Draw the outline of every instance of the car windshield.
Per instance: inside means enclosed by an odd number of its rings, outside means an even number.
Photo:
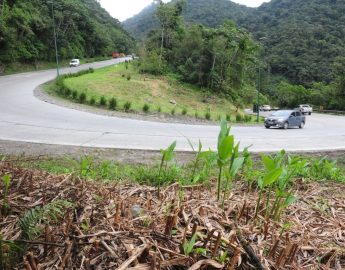
[[[291,112],[289,111],[278,111],[274,112],[271,116],[276,117],[281,117],[290,115]]]
[[[74,63],[78,61],[77,60],[73,60],[70,62]]]

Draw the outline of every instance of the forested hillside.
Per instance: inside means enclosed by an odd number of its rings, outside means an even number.
[[[187,5],[182,15],[187,23],[192,22],[214,27],[221,24],[224,19],[234,20],[238,25],[250,31],[264,46],[263,57],[269,66],[272,75],[282,75],[293,83],[309,86],[315,81],[322,81],[328,83],[333,80],[337,75],[334,70],[334,65],[345,62],[345,0],[273,0],[255,9],[235,4],[227,0],[187,0]],[[159,25],[154,17],[154,5],[141,13],[125,22],[124,27],[138,38]]]
[[[0,0],[0,69],[4,69],[7,64],[14,62],[34,63],[37,61],[51,61],[55,58],[52,12],[52,2],[54,5],[54,11],[57,34],[57,42],[60,59],[79,57],[93,57],[110,55],[112,51],[129,52],[133,46],[133,40],[126,31],[123,30],[119,21],[111,17],[100,5],[96,0],[56,0],[52,1],[40,0]]]
[[[159,29],[151,31],[145,41],[145,45],[141,50],[141,59],[139,63],[140,71],[144,73],[161,74],[173,73],[178,80],[183,81],[207,90],[209,93],[222,95],[235,104],[240,105],[252,103],[256,93],[254,85],[255,83],[255,75],[257,64],[257,54],[258,46],[247,31],[237,28],[232,21],[225,21],[223,24],[213,28],[206,27],[201,25],[189,24],[184,23],[181,16],[185,3],[183,0],[179,0],[172,4],[167,4],[161,3],[157,9],[156,15],[159,22]]]
[[[236,21],[244,16],[252,12],[252,9],[245,6],[234,3],[228,0],[187,0],[182,15],[186,23],[197,23],[212,27],[216,27],[223,24],[225,18],[229,18]],[[159,23],[155,15],[155,11],[159,4],[155,4],[153,3],[135,16],[127,20],[123,24],[125,29],[138,39],[145,38],[148,32],[159,27]],[[176,3],[178,0],[172,0],[172,3]]]
[[[265,45],[265,56],[273,74],[280,74],[290,79],[291,82],[301,84],[308,86],[315,81],[323,81],[328,83],[335,78],[336,74],[334,67],[338,63],[344,63],[345,55],[345,0],[274,0],[256,9],[252,16],[248,16],[244,19],[239,20],[238,23],[253,33],[256,38],[264,37],[261,42]]]

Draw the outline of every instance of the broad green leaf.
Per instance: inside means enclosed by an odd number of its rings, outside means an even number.
[[[283,171],[283,169],[281,168],[277,168],[271,171],[267,174],[264,176],[262,185],[265,187],[275,182],[281,175]]]
[[[281,175],[278,180],[278,186],[280,190],[283,190],[289,181],[290,180],[288,172],[284,167]]]
[[[285,199],[284,206],[287,207],[292,204],[296,202],[297,201],[297,197],[291,194]]]
[[[220,127],[221,127],[218,137],[218,152],[224,139],[226,137],[229,135],[230,128],[229,128],[227,123],[223,118],[221,121]]]
[[[234,177],[237,173],[242,167],[244,163],[245,158],[243,157],[237,157],[239,158],[235,158],[230,169],[230,176],[233,177]]]
[[[172,160],[173,159],[175,155],[174,150],[176,146],[176,141],[174,141],[165,151],[165,161],[167,161],[167,162]]]
[[[200,139],[199,138],[198,152],[200,153],[202,149],[202,144]]]
[[[270,157],[266,155],[262,155],[262,160],[267,171],[271,171],[276,168],[276,165],[273,159]]]
[[[239,154],[239,150],[240,142],[238,142],[234,148],[233,155],[235,155],[233,156],[237,158],[239,156],[238,152]]]
[[[229,158],[232,152],[234,144],[234,137],[232,136],[228,136],[224,138],[220,146],[218,153],[219,159],[224,162]]]
[[[259,179],[258,177],[257,183],[258,181],[258,185],[260,188],[261,190],[263,187],[263,179],[261,176]]]
[[[190,241],[186,242],[183,247],[184,251],[185,256],[186,255],[189,255],[193,250],[193,248],[195,244],[197,238],[197,234],[195,233],[192,237]]]
[[[11,180],[11,176],[10,174],[7,174],[3,175],[2,179],[5,187],[6,189],[7,191],[10,185]]]

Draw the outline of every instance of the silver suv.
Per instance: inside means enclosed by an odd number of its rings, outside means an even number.
[[[275,127],[286,129],[290,127],[296,127],[303,128],[305,124],[306,120],[305,116],[299,111],[293,110],[278,110],[265,119],[265,123],[264,124],[266,128]]]

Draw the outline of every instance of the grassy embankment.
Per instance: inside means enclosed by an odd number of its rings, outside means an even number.
[[[135,113],[143,112],[144,113],[164,114],[186,116],[211,120],[218,120],[225,117],[228,121],[239,122],[250,122],[255,121],[254,117],[244,115],[241,111],[237,112],[235,107],[229,100],[224,97],[188,84],[181,83],[171,76],[156,76],[145,74],[139,74],[134,64],[124,64],[117,65],[96,70],[96,71],[81,76],[68,78],[64,79],[64,87],[69,90],[62,93],[63,96],[78,102],[109,109]],[[49,93],[56,92],[56,86],[50,84],[45,88]]]

